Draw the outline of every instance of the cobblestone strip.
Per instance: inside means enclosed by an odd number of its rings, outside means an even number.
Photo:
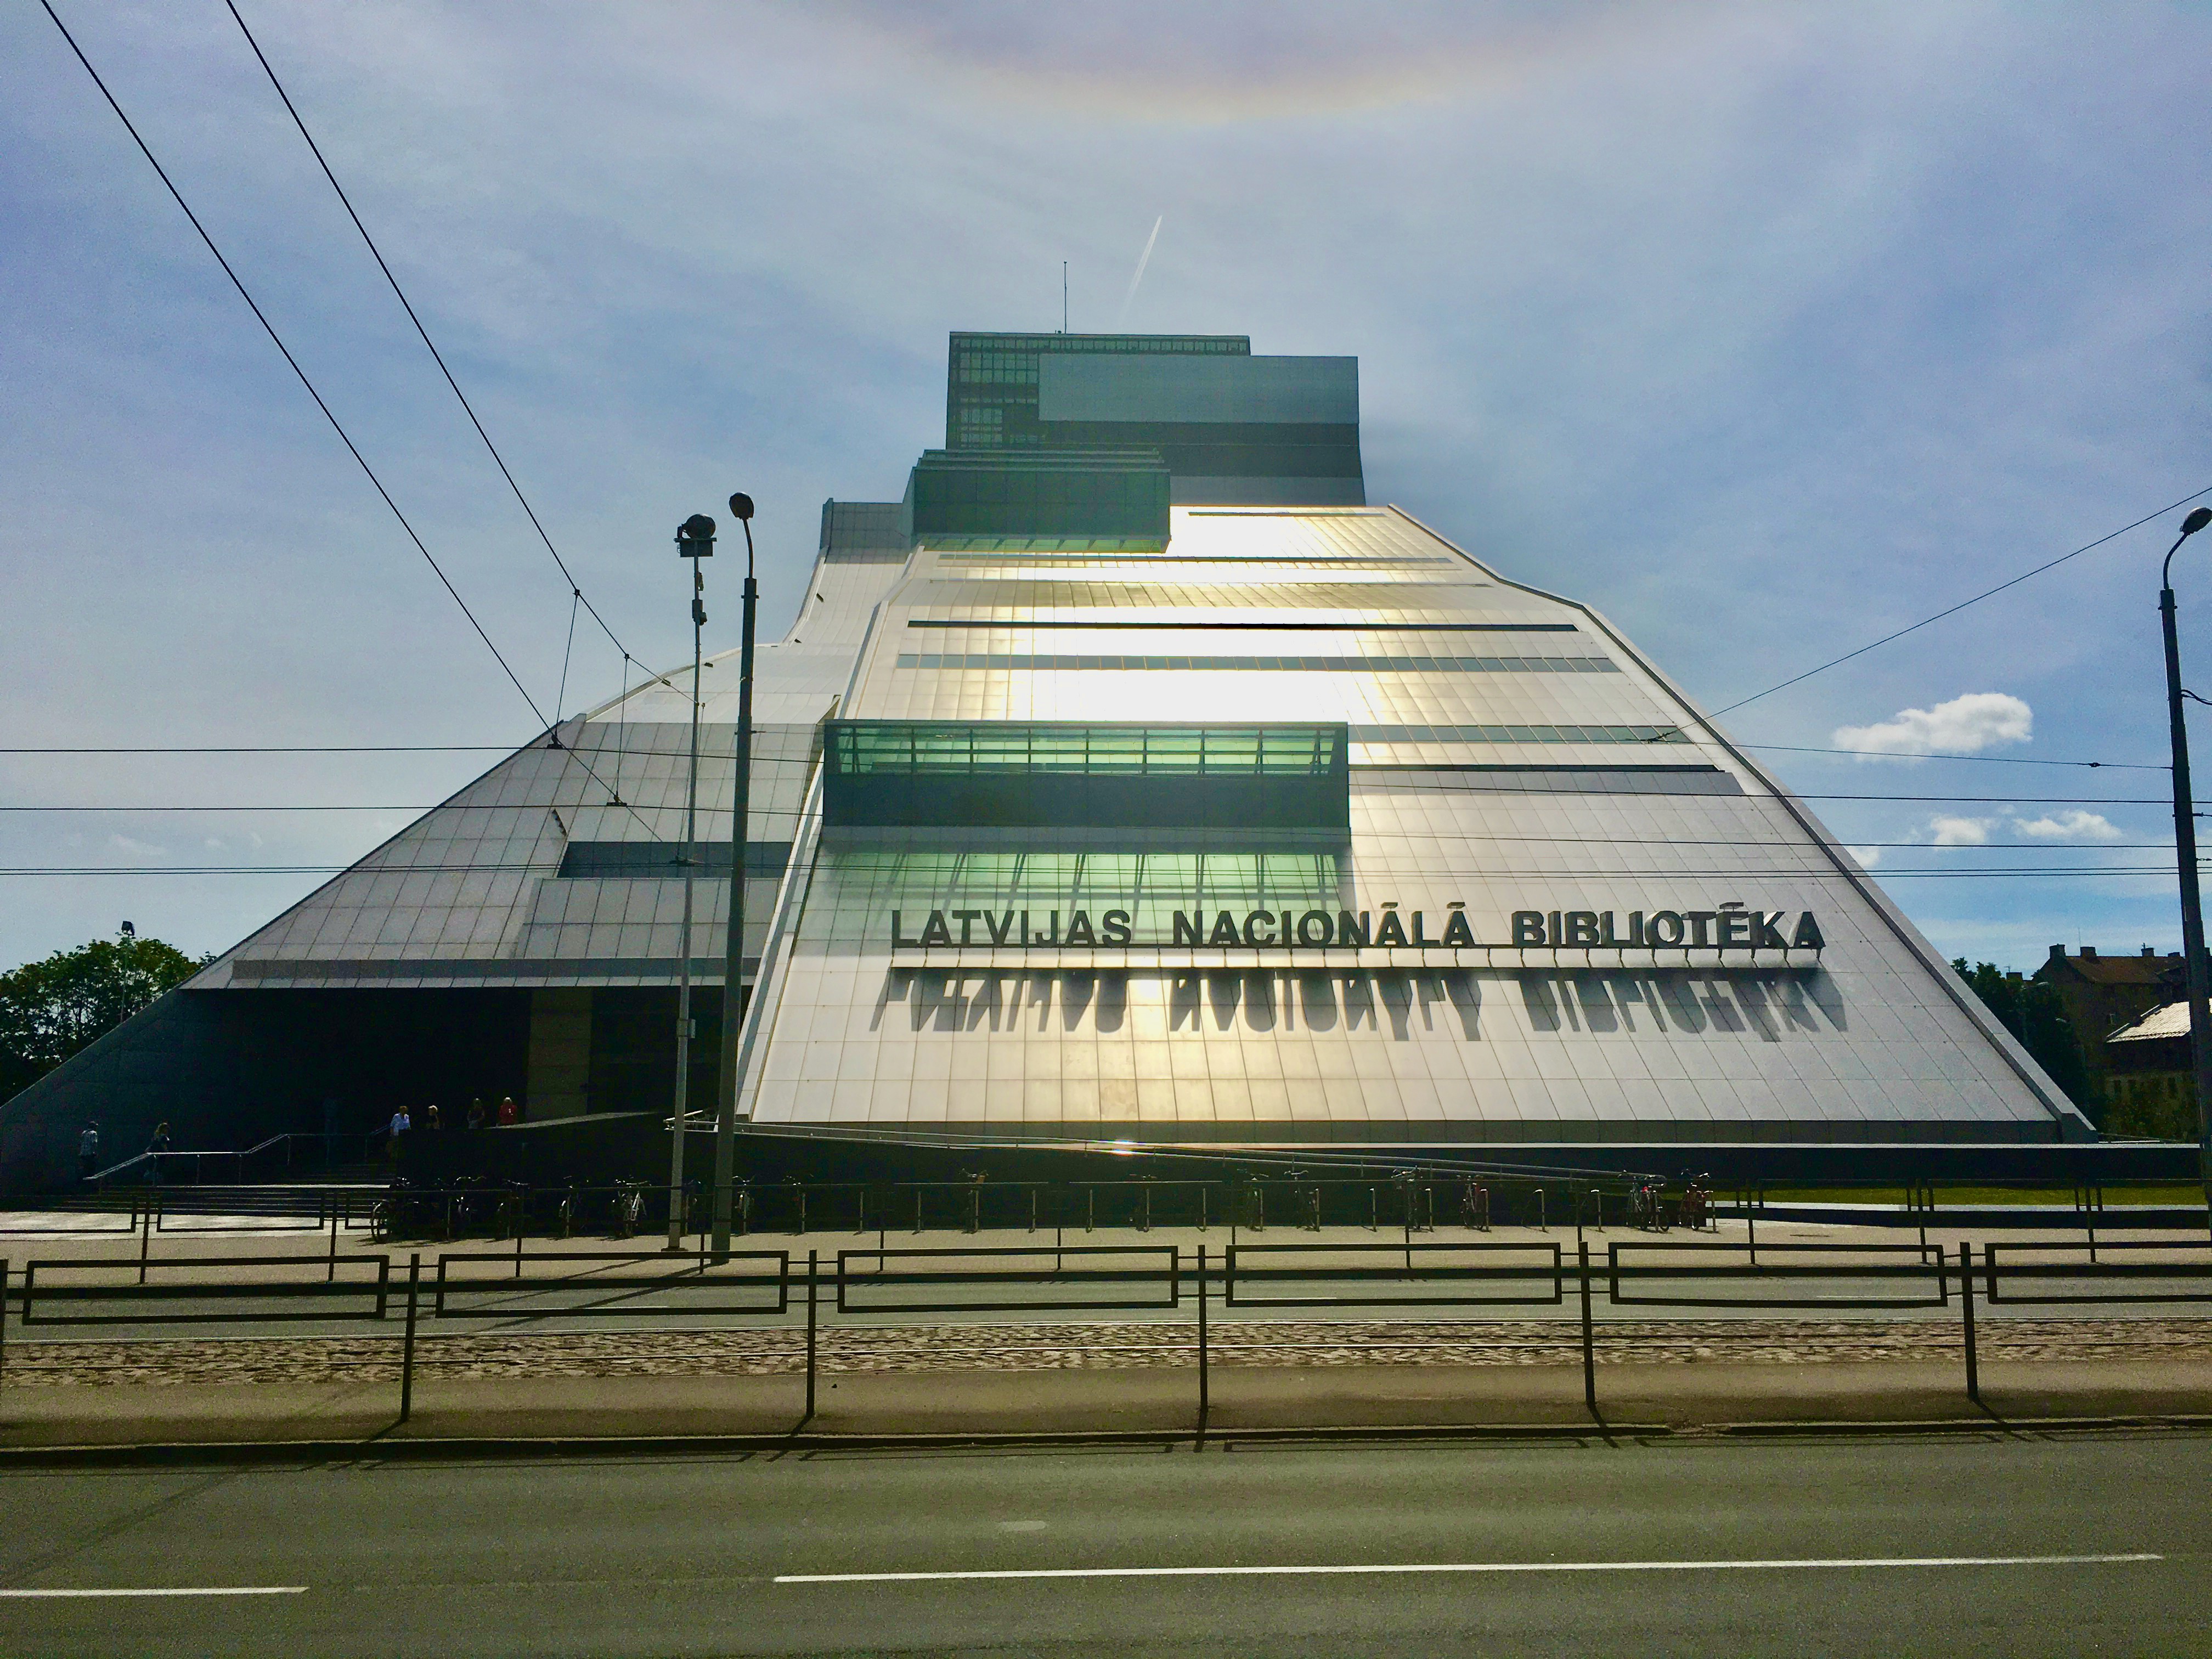
[[[50,1341],[11,1346],[4,1379],[9,1387],[151,1383],[328,1383],[398,1379],[399,1339],[380,1337],[231,1340],[183,1339],[90,1343]],[[417,1370],[428,1377],[476,1377],[775,1375],[804,1369],[804,1333],[781,1328],[714,1331],[435,1335],[417,1340]],[[1126,1323],[835,1328],[820,1333],[819,1365],[831,1373],[1195,1367],[1194,1335],[1188,1326]],[[1528,1365],[1578,1363],[1579,1330],[1558,1322],[1418,1322],[1215,1323],[1209,1351],[1218,1366]],[[1960,1332],[1948,1322],[1610,1322],[1599,1329],[1599,1364],[1757,1363],[1782,1364],[1951,1359],[1960,1353]],[[1984,1325],[1980,1349],[1984,1361],[2212,1360],[2212,1320],[2139,1318],[2117,1321],[2008,1319]]]

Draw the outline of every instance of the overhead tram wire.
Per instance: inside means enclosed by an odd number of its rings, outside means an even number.
[[[0,811],[121,811],[148,812],[195,811],[431,811],[444,802],[422,805],[374,804],[353,805],[222,803],[157,805],[116,803],[0,804]],[[1990,796],[1808,795],[1798,799],[1893,801],[1933,805],[1957,802],[2017,805],[2166,805],[2142,798]],[[1583,841],[1600,845],[1702,845],[1792,847],[1804,843],[1767,840],[1662,838],[1647,841],[1632,837],[1504,836],[1474,834],[1448,837],[1472,841],[1520,840],[1571,842]],[[809,767],[816,764],[811,758],[769,757],[762,764]],[[1910,846],[1927,843],[1860,842],[1853,844]],[[590,804],[555,802],[556,805]]]
[[[54,9],[51,0],[39,2],[137,147],[353,459],[530,708],[543,731],[551,731],[538,705],[454,586],[235,271]],[[661,838],[641,817],[637,820],[656,841]],[[580,763],[587,774],[606,788],[587,763]]]
[[[548,741],[552,746],[566,748],[559,740],[558,704],[564,701],[576,609],[580,605],[624,659],[627,699],[627,668],[635,659],[585,593],[454,375],[234,1],[224,2],[276,94],[444,379],[572,592],[568,644],[564,651],[562,698],[556,699],[556,717]],[[619,772],[623,751],[619,738],[617,747],[617,782],[608,789],[614,805],[625,805],[619,793]]]
[[[557,857],[539,860],[481,865],[392,865],[390,868],[362,869],[356,865],[12,865],[0,868],[0,876],[466,876],[558,871]],[[1483,873],[1512,880],[1739,880],[1742,883],[1858,883],[1859,875],[1844,869],[1514,869],[1501,867]],[[1866,869],[1866,880],[2090,880],[2116,876],[2173,876],[2172,864],[2111,865],[2069,869]],[[1246,896],[1217,893],[1200,905],[1243,905]],[[2198,862],[2212,868],[2212,853]],[[1236,949],[1295,949],[1273,945]],[[1152,945],[1137,945],[1134,952],[1154,948]]]
[[[581,597],[580,590],[572,596],[571,615],[568,624],[559,686],[556,694],[555,726],[556,730],[562,720],[565,702],[565,690],[573,651],[575,620]]]
[[[1951,616],[2053,568],[2212,492],[2212,484],[2202,489],[2093,541],[1930,616],[1713,712],[1711,718],[1718,718]]]
[[[393,753],[516,753],[530,744],[490,744],[271,745],[89,745],[0,746],[0,756],[120,756],[259,754],[343,755]],[[756,758],[755,765],[814,765],[808,758],[766,757]]]
[[[515,744],[489,744],[278,745],[81,745],[0,746],[0,755],[101,755],[327,754],[514,752]]]
[[[86,805],[0,803],[0,813],[95,813],[153,814],[196,812],[275,813],[429,813],[443,804],[174,804],[111,803]],[[1851,848],[1887,851],[1914,851],[1945,854],[1966,854],[2051,856],[2100,854],[2124,851],[2172,852],[2172,843],[2156,842],[2031,841],[1943,844],[1923,841],[1865,841],[1852,839],[1837,842]],[[1785,852],[1809,850],[1804,842],[1767,839],[1601,837],[1522,835],[1474,834],[1449,838],[1474,843],[1720,848]],[[538,811],[532,805],[502,810]]]
[[[1758,751],[1849,756],[1860,760],[1910,761],[1950,761],[2113,769],[2135,769],[2170,772],[2171,765],[2164,764],[1985,755],[1938,751],[1920,754],[1767,744],[1740,744],[1738,747]]]
[[[40,2],[154,170],[318,407],[440,580],[543,726],[544,715],[525,686],[442,569],[258,304],[76,41],[48,0]]]
[[[374,239],[354,207],[304,120],[233,0],[224,2],[268,78],[414,327],[572,592],[572,632],[574,605],[580,604],[627,659],[630,653],[582,590],[449,368]]]

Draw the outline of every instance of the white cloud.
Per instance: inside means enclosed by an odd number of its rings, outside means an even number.
[[[1946,816],[1937,816],[1931,819],[1928,827],[1935,847],[1979,846],[1987,844],[1990,830],[1996,823],[1996,819]]]
[[[2021,836],[2041,840],[2068,841],[2111,841],[2118,839],[2123,833],[2101,814],[2076,808],[2030,820],[2014,819],[2014,829]]]
[[[108,836],[106,843],[109,848],[115,852],[143,859],[166,858],[169,855],[167,848],[142,842],[118,834]]]
[[[1858,862],[1863,868],[1871,869],[1880,863],[1882,849],[1878,847],[1848,847],[1844,849]]]
[[[1869,726],[1838,727],[1832,737],[1835,746],[1867,755],[1922,756],[1940,753],[1976,753],[1996,744],[2029,741],[2033,715],[2028,703],[2007,693],[1968,693],[1929,709],[1906,708],[1888,720]]]

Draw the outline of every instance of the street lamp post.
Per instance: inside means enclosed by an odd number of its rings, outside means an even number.
[[[720,1030],[714,1165],[712,1191],[712,1246],[718,1260],[728,1255],[732,1222],[735,1132],[739,1034],[744,1010],[742,985],[752,704],[757,590],[750,524],[755,507],[750,496],[739,492],[730,496],[729,507],[744,531],[747,550],[747,569],[743,586],[738,703],[734,763],[732,865],[726,939],[726,963]]]
[[[702,632],[705,620],[702,559],[713,554],[715,522],[705,514],[694,514],[679,526],[676,538],[680,557],[691,561],[694,580],[691,610],[695,637],[694,669],[690,684],[690,758],[684,837],[681,854],[684,880],[679,954],[679,995],[676,1033],[676,1073],[672,1133],[667,1249],[682,1250],[684,1231],[684,1170],[689,1100],[692,940],[696,842],[696,830],[702,671]]]
[[[2198,507],[2187,515],[2163,565],[2160,608],[2164,644],[2170,729],[2173,803],[2186,988],[2190,1010],[2190,1033],[2197,1115],[2200,1181],[2212,1211],[2212,1001],[2208,1001],[2208,982],[2184,702],[2178,647],[2175,597],[2171,586],[2171,561],[2185,539],[2212,523],[2212,508]]]

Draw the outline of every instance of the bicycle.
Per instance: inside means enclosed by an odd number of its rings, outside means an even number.
[[[642,1229],[646,1189],[642,1182],[624,1181],[617,1182],[617,1190],[614,1203],[615,1237],[629,1238]]]

